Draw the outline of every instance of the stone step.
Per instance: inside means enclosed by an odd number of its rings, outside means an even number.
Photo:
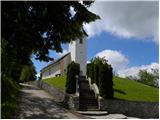
[[[91,106],[98,107],[98,104],[90,104],[84,103],[79,105],[80,106],[85,106],[83,107],[87,106],[85,107]]]
[[[86,99],[84,100],[89,99],[96,99],[94,100],[98,99],[94,97],[96,96],[91,96],[87,95],[89,96],[80,96],[80,99]]]
[[[79,105],[80,110],[85,110],[94,109],[98,109],[99,108],[98,103],[94,102],[94,103],[80,102]]]
[[[98,103],[96,102],[80,102],[80,106],[82,103],[82,105],[86,105],[93,106],[91,105],[95,106],[98,106]]]
[[[91,101],[95,102],[98,102],[98,100],[94,98],[80,98],[80,101],[93,102]]]
[[[90,111],[94,111],[98,110],[98,106],[87,106],[87,110]]]
[[[90,81],[86,80],[86,77],[82,76],[81,76],[78,83],[79,83],[79,109],[82,110],[86,110],[93,109],[97,110],[98,108],[98,100],[95,96],[95,95],[94,91],[90,89],[89,82]]]
[[[81,111],[95,111],[99,110],[98,107],[86,107],[88,108],[83,107],[78,109]]]
[[[98,107],[98,104],[87,104],[83,103],[85,104],[80,104],[79,106],[89,107],[92,106],[90,107],[94,106],[92,107]]]
[[[80,100],[97,100],[97,98],[93,97],[94,96],[90,97],[91,96],[87,97],[88,96],[84,97],[80,97]]]
[[[106,111],[102,111],[96,110],[94,111],[91,110],[87,111],[76,111],[80,114],[91,116],[99,116],[108,115],[108,112]]]
[[[85,117],[88,117],[90,119],[137,119],[135,118],[129,118],[126,116],[122,114],[109,114],[107,115],[98,115],[100,116],[96,115],[85,115]]]
[[[91,105],[98,105],[98,102],[94,101],[90,102],[91,101],[80,101],[80,104],[84,104]]]
[[[95,99],[95,94],[93,93],[88,92],[90,91],[86,91],[82,93],[80,91],[80,96],[83,97],[94,97]]]
[[[80,99],[86,99],[84,100],[89,99],[96,99],[94,100],[98,99],[93,96],[80,96]]]

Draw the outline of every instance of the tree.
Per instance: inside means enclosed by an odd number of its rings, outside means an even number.
[[[36,80],[36,75],[35,66],[34,68],[33,64],[29,65],[25,65],[22,70],[20,78],[20,82],[25,82],[32,81]]]
[[[87,64],[87,74],[89,78],[90,76],[92,83],[96,83],[99,89],[100,95],[104,98],[108,99],[112,99],[114,94],[113,87],[113,80],[112,82],[113,77],[113,73],[111,65],[109,65],[105,59],[106,58],[103,58],[97,57],[93,59],[92,58],[91,63]]]
[[[147,72],[147,70],[140,70],[139,73],[139,80],[138,81],[144,84],[155,87],[158,87],[157,81],[158,82],[157,80],[159,79],[159,74],[158,69],[152,69],[152,73]]]
[[[108,63],[102,63],[104,64],[100,64],[99,67],[99,88],[100,94],[103,98],[108,99],[112,99],[114,95],[113,86],[113,80],[112,82],[113,76],[112,69],[111,65],[106,64]]]
[[[49,56],[49,50],[54,50],[57,52],[62,52],[61,43],[68,43],[79,38],[81,38],[87,35],[83,27],[84,24],[94,21],[100,17],[96,15],[86,9],[94,2],[85,2],[82,4],[77,1],[73,1],[59,2],[61,1],[53,2],[49,2],[41,1],[37,2],[29,1],[23,1],[19,2],[15,1],[10,2],[2,1],[2,35],[3,43],[5,43],[5,47],[3,47],[5,54],[3,54],[2,61],[4,61],[2,72],[2,74],[7,70],[4,74],[13,74],[16,78],[18,80],[22,69],[24,65],[31,61],[30,58],[32,54],[36,54],[36,59],[47,61],[52,60]],[[70,11],[71,6],[76,13],[73,17]],[[11,71],[8,73],[8,68]],[[7,61],[4,59],[7,58]]]
[[[23,68],[23,66],[28,65],[31,61],[31,55],[34,54],[36,55],[36,59],[41,60],[48,61],[53,59],[49,55],[49,50],[54,50],[57,52],[62,52],[61,43],[68,43],[79,38],[81,38],[87,35],[83,27],[84,24],[94,21],[100,17],[91,12],[87,9],[93,2],[87,1],[82,4],[77,1],[71,1],[61,2],[59,1],[55,2],[35,1],[37,2],[31,1],[12,1],[8,2],[3,0],[1,3],[1,30],[2,46],[1,50],[2,62],[2,94],[3,108],[2,106],[3,115],[2,113],[3,118],[8,118],[7,113],[10,108],[5,106],[7,105],[10,99],[14,99],[9,96],[18,96],[12,92],[14,87],[6,87],[12,84],[16,86],[19,81]],[[73,17],[70,11],[70,7],[73,7],[76,13]],[[6,89],[7,88],[7,92]]]
[[[67,73],[66,88],[66,92],[70,94],[76,93],[76,75],[79,75],[80,71],[80,65],[79,64],[74,62],[73,60],[67,67]]]
[[[42,1],[36,2],[31,1],[11,2],[7,2],[3,1],[2,4],[2,38],[3,38],[8,41],[10,45],[14,46],[14,49],[18,49],[20,52],[19,54],[22,56],[30,55],[31,53],[35,53],[38,59],[47,61],[51,59],[48,54],[50,48],[50,50],[54,50],[58,52],[62,52],[61,43],[68,43],[79,38],[81,38],[87,35],[84,29],[83,28],[83,24],[88,23],[94,21],[100,17],[96,15],[87,10],[87,8],[93,3],[91,2],[85,2],[82,4],[77,1],[72,1],[62,2],[58,1],[54,2],[46,2]],[[70,12],[70,7],[73,7],[76,13],[73,17],[71,13]],[[45,38],[44,36],[45,33]]]
[[[2,47],[3,51],[2,56],[2,75],[9,76],[14,80],[18,82],[20,77],[20,74],[24,65],[28,64],[31,60],[31,55],[34,54],[36,55],[36,59],[47,61],[52,60],[49,54],[49,50],[54,50],[57,52],[62,52],[61,43],[68,43],[77,39],[83,37],[87,35],[83,27],[84,24],[94,21],[100,17],[91,12],[87,9],[93,2],[87,1],[82,4],[77,1],[69,1],[63,2],[59,1],[53,2],[38,1],[40,2],[26,1],[19,1],[21,2],[14,1],[10,2],[2,1],[2,13],[1,17],[2,23]],[[73,7],[75,12],[76,12],[74,16],[70,13],[70,7]]]

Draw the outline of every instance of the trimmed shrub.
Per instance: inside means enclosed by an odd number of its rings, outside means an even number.
[[[100,96],[101,96],[106,99],[112,99],[114,94],[113,89],[113,83],[112,79],[113,79],[112,71],[112,67],[106,63],[104,64],[99,65],[100,69],[99,70],[99,86]]]
[[[72,61],[68,66],[67,69],[67,73],[66,88],[66,92],[70,94],[76,93],[76,75],[79,75],[80,71],[80,65],[79,64]]]
[[[95,83],[94,78],[94,64],[93,63],[89,63],[88,65],[87,63],[87,76],[91,78],[91,82],[92,84]]]
[[[111,65],[108,65],[106,60],[103,58],[99,58],[99,57],[94,59],[90,62],[92,63],[87,64],[87,76],[91,78],[91,82],[94,83],[96,83],[99,89],[100,95],[101,96],[106,99],[112,99],[114,94],[113,87],[113,80],[112,82],[113,76],[112,69]]]
[[[94,64],[94,83],[96,83],[99,88],[99,64]]]

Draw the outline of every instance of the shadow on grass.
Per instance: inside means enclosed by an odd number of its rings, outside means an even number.
[[[121,94],[127,94],[123,91],[118,89],[114,89],[114,92],[117,92]]]

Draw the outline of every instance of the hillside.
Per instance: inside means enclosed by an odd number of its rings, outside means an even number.
[[[114,97],[118,99],[122,99],[136,101],[149,101],[153,102],[155,101],[159,101],[159,90],[156,88],[142,84],[138,82],[132,80],[116,77],[115,76],[113,80],[114,84]]]
[[[156,88],[145,85],[132,80],[116,77],[113,78],[114,86],[113,85],[114,89],[114,98],[116,99],[120,99],[134,101],[147,101],[154,102],[159,101],[159,90]],[[61,77],[56,77],[43,80],[44,82],[54,86],[61,90],[65,90],[66,76],[59,76]]]
[[[62,76],[58,77],[55,77],[42,80],[44,81],[44,82],[53,86],[61,90],[65,90],[66,78],[66,76]]]

